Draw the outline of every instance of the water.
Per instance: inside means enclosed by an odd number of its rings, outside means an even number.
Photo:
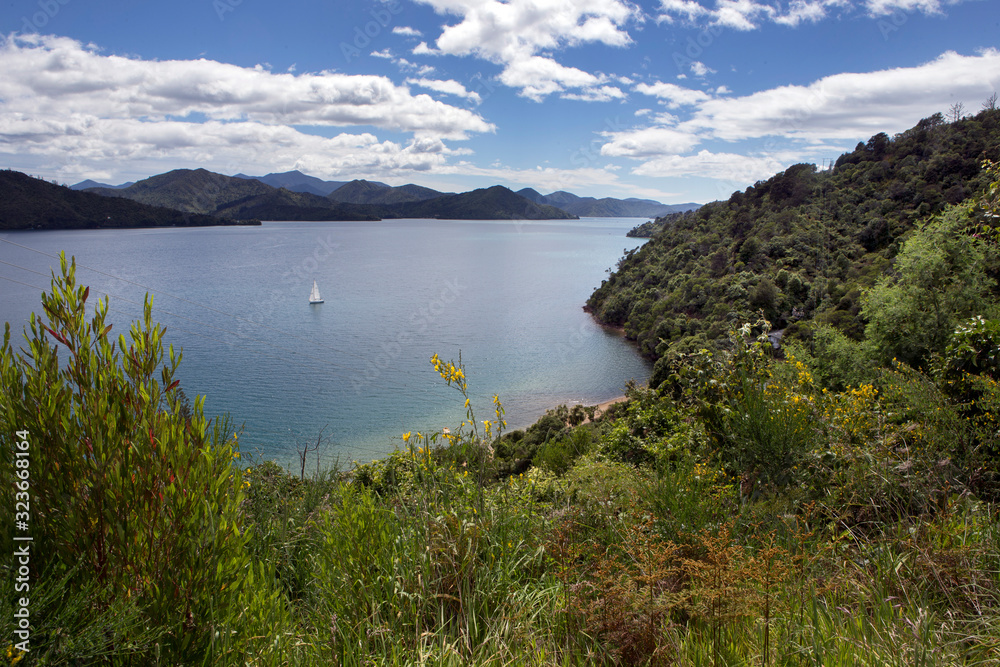
[[[154,293],[154,319],[167,326],[166,342],[184,350],[178,377],[188,396],[205,395],[207,415],[227,413],[245,426],[240,446],[291,466],[297,447],[316,440],[325,425],[323,455],[344,461],[376,459],[401,444],[401,433],[457,426],[464,419],[463,399],[435,373],[428,359],[436,352],[443,360],[463,358],[477,420],[493,418],[491,396],[500,395],[511,428],[531,424],[548,408],[563,403],[594,404],[621,394],[628,379],[646,381],[651,368],[618,333],[598,326],[581,307],[625,250],[643,243],[623,236],[637,219],[592,218],[575,221],[534,222],[405,220],[374,222],[266,222],[262,227],[25,232],[2,232],[0,238],[55,256],[61,250],[77,258],[79,282],[91,285],[91,299],[110,293],[113,331],[122,334],[139,314],[144,293]],[[32,311],[40,312],[39,294],[58,262],[51,257],[1,242],[0,244],[0,317],[19,333]],[[318,282],[325,304],[307,304],[313,278]]]

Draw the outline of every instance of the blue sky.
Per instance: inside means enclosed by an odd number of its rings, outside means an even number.
[[[67,0],[7,0],[0,10],[0,165],[72,184],[85,178],[118,184],[181,167],[257,175],[296,169],[332,181],[359,178],[461,191],[498,184],[603,197],[649,197],[668,203],[716,200],[798,162],[825,163],[879,131],[898,133],[937,111],[947,115],[956,102],[973,114],[1000,85],[1000,1],[980,0],[412,0],[265,2],[261,0],[176,0],[170,3]]]

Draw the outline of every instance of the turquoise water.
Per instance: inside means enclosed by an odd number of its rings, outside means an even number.
[[[262,227],[1,233],[0,238],[44,253],[76,255],[79,281],[90,285],[92,295],[110,294],[111,319],[119,333],[140,314],[144,293],[154,293],[154,318],[167,326],[166,341],[184,350],[179,375],[187,396],[205,395],[208,415],[228,413],[244,428],[241,446],[290,466],[298,446],[315,441],[325,425],[323,455],[347,461],[376,459],[400,445],[402,432],[455,427],[465,417],[460,394],[446,386],[428,362],[434,352],[446,360],[462,355],[478,419],[492,417],[492,394],[500,394],[511,427],[529,425],[549,407],[563,403],[593,404],[621,394],[628,379],[646,381],[651,368],[620,335],[596,325],[581,307],[624,251],[642,243],[623,235],[641,219],[592,219],[536,222],[401,220],[378,222],[266,222]],[[31,311],[40,311],[39,295],[58,262],[47,255],[0,242],[0,318],[20,332]],[[308,298],[314,278],[326,303],[310,306]]]

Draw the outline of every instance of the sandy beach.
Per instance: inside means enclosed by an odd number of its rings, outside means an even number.
[[[597,405],[597,410],[594,417],[602,415],[611,405],[616,403],[623,402],[627,400],[627,396],[623,395],[618,397],[617,397],[601,403]]]

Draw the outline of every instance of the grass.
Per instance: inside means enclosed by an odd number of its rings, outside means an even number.
[[[504,451],[499,398],[489,437],[470,420],[449,434],[407,434],[407,448],[371,464],[324,471],[304,480],[265,460],[240,469],[239,525],[244,546],[240,586],[230,599],[201,590],[204,617],[189,619],[209,640],[199,648],[185,647],[182,629],[150,616],[141,598],[99,590],[99,581],[79,576],[83,562],[41,572],[30,654],[10,648],[0,662],[23,664],[419,665],[1000,665],[1000,505],[962,483],[966,471],[992,464],[989,459],[941,462],[951,453],[948,430],[937,427],[948,398],[926,388],[926,378],[894,377],[891,397],[870,387],[833,394],[815,388],[801,363],[785,368],[770,363],[738,370],[741,390],[704,410],[710,394],[678,401],[648,390],[633,389],[630,403],[603,421],[548,430],[525,473],[494,452]],[[771,462],[733,451],[735,438],[787,456],[793,470],[764,469]],[[1,626],[13,637],[13,578],[5,576]],[[437,361],[439,372],[465,396],[464,369]],[[740,430],[719,439],[719,427],[739,423]],[[899,407],[914,397],[941,404]],[[749,487],[740,469],[760,472]],[[726,367],[712,371],[725,381]]]

